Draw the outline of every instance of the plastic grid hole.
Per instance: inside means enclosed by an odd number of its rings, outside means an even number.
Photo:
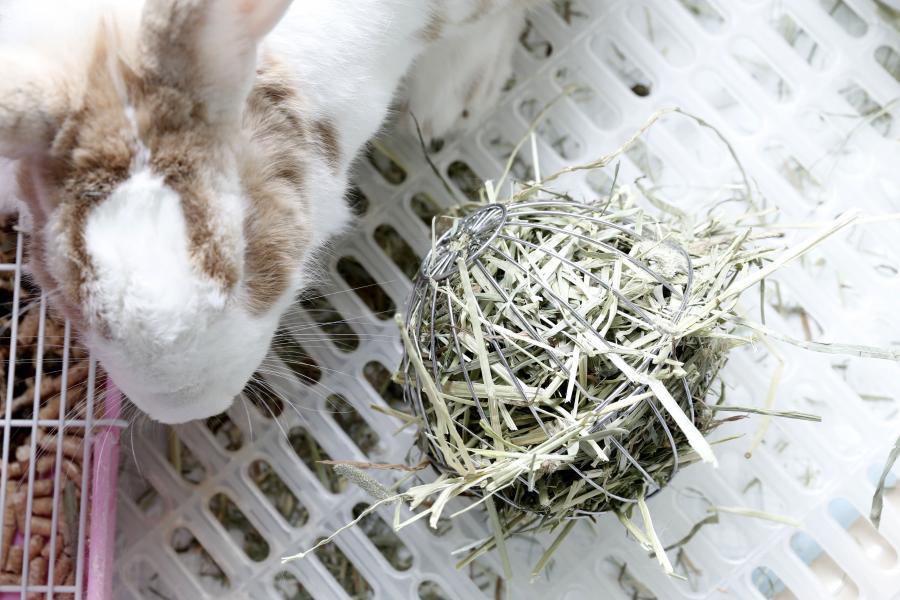
[[[274,576],[273,581],[273,587],[281,600],[316,600],[306,589],[300,581],[291,573],[287,571],[281,571]]]
[[[774,312],[782,319],[782,327],[786,327],[788,332],[799,339],[812,340],[821,338],[825,332],[824,325],[816,316],[809,311],[802,298],[792,284],[788,283],[789,279],[785,277],[781,279],[772,279],[767,285],[765,292],[766,311]]]
[[[585,177],[585,183],[594,194],[599,198],[608,198],[612,192],[614,182],[612,178],[600,170],[588,171]]]
[[[480,134],[480,143],[501,167],[505,167],[516,145],[499,129],[490,125]],[[528,181],[534,179],[534,171],[528,160],[529,153],[518,152],[514,157],[510,169],[510,177],[518,181]]]
[[[370,205],[369,199],[357,185],[351,185],[348,190],[345,197],[347,202],[355,216],[360,217],[367,213]]]
[[[268,382],[260,373],[256,373],[244,388],[241,397],[244,402],[254,406],[257,411],[264,417],[268,419],[273,419],[282,413],[284,408],[284,404],[280,395]]]
[[[234,542],[244,553],[250,559],[255,562],[261,562],[268,557],[270,550],[269,545],[258,531],[231,498],[224,493],[220,492],[211,497],[208,504],[208,508],[212,514],[219,522]]]
[[[642,140],[638,140],[626,150],[625,154],[638,170],[652,182],[658,184],[663,184],[667,179],[663,174],[668,170],[664,162],[655,154],[649,150],[646,143]]]
[[[500,598],[504,597],[505,590],[507,583],[504,578],[497,573],[493,568],[489,566],[481,559],[475,559],[465,567],[465,571],[471,581],[486,595],[491,598]]]
[[[836,358],[831,360],[831,368],[859,398],[864,408],[871,417],[881,422],[887,423],[896,419],[900,416],[900,396],[888,382],[894,381],[895,375],[881,366],[866,364],[861,361],[847,358]]]
[[[537,29],[531,19],[528,19],[525,27],[519,38],[520,45],[528,52],[528,54],[538,60],[544,60],[550,57],[553,53],[553,45]]]
[[[409,412],[410,410],[404,399],[402,387],[392,379],[392,373],[384,365],[377,361],[370,361],[364,366],[363,373],[366,380],[375,391],[391,408],[404,412]]]
[[[694,59],[695,55],[693,48],[679,35],[675,33],[658,13],[648,5],[642,4],[635,4],[629,7],[627,14],[628,19],[631,24],[663,58],[673,66],[680,67],[687,65]]]
[[[448,165],[447,170],[447,177],[452,184],[469,199],[475,201],[479,199],[479,194],[484,182],[467,163],[461,160],[455,160]]]
[[[330,395],[327,401],[327,406],[331,417],[361,451],[368,456],[375,455],[383,450],[378,434],[350,403],[340,395]]]
[[[726,86],[718,74],[708,69],[703,69],[695,74],[693,78],[695,89],[712,108],[718,112],[735,131],[747,135],[754,133],[760,129],[761,121],[758,115],[736,97]]]
[[[897,485],[899,480],[897,472],[900,466],[895,463],[892,469],[889,471],[885,480],[885,501],[891,492],[897,490],[900,486]],[[871,485],[873,489],[877,486],[884,467],[883,463],[870,464],[866,471],[866,478]]]
[[[859,597],[859,588],[850,577],[818,543],[809,535],[802,531],[794,534],[790,540],[790,547],[797,557],[805,563],[822,586],[832,597],[844,600],[851,600]]]
[[[868,30],[868,26],[864,20],[847,3],[842,0],[819,0],[819,4],[824,11],[835,20],[846,33],[854,37],[861,37],[865,35]]]
[[[786,514],[788,506],[778,491],[766,481],[759,477],[753,467],[753,458],[749,460],[740,454],[731,454],[721,457],[721,465],[720,476],[728,482],[730,487],[738,492],[741,506],[773,514]],[[761,527],[777,527],[774,523],[759,523]],[[749,445],[749,441],[744,443]]]
[[[709,169],[714,169],[720,166],[726,161],[724,145],[715,135],[692,120],[683,118],[665,118],[661,119],[661,125],[680,147],[681,150],[703,167]]]
[[[819,462],[813,458],[813,454],[797,442],[796,432],[792,433],[787,433],[782,430],[783,424],[777,423],[770,428],[769,433],[763,440],[761,446],[767,449],[770,454],[779,465],[795,482],[799,487],[808,492],[814,492],[822,489],[827,478]]]
[[[627,561],[616,556],[608,556],[598,562],[599,577],[603,584],[603,589],[615,594],[615,597],[624,600],[658,600],[658,596],[640,579],[634,573]]]
[[[128,566],[125,572],[125,578],[133,587],[137,589],[138,593],[141,598],[160,600],[176,600],[178,596],[167,581],[162,577],[157,569],[147,560],[140,560]],[[62,593],[59,597],[65,597]]]
[[[327,295],[317,289],[313,288],[304,291],[299,303],[303,309],[329,338],[338,350],[342,352],[351,352],[357,349],[361,343],[359,337],[341,314],[334,308]]]
[[[900,54],[893,47],[886,45],[882,45],[875,49],[874,56],[877,63],[892,77],[900,84]]]
[[[400,185],[407,179],[407,171],[402,167],[398,161],[387,149],[380,145],[371,142],[368,147],[367,158],[372,167],[378,172],[385,181],[393,185]]]
[[[121,489],[125,490],[127,496],[138,509],[142,513],[149,518],[155,518],[161,516],[165,509],[165,504],[157,489],[145,478],[134,476],[123,472]]]
[[[738,38],[733,42],[731,50],[732,57],[757,84],[767,93],[778,102],[788,102],[794,94],[791,87],[772,65],[769,59],[755,42],[747,38]]]
[[[754,569],[751,574],[751,581],[753,585],[763,598],[767,600],[796,600],[796,597],[772,569],[764,566],[759,566]]]
[[[891,137],[894,127],[894,120],[890,113],[885,111],[883,106],[879,103],[863,88],[855,82],[848,82],[838,92],[860,117],[864,118],[868,125],[880,135],[887,138]]]
[[[336,543],[329,543],[315,550],[315,556],[322,565],[326,569],[352,600],[368,600],[375,597],[375,592],[369,583],[347,557]]]
[[[175,529],[170,537],[170,546],[183,566],[198,579],[201,586],[208,592],[215,594],[221,594],[231,589],[231,582],[228,576],[188,528],[182,526]]]
[[[746,531],[739,527],[740,522],[736,522],[735,518],[722,516],[717,525],[703,528],[697,533],[697,538],[707,541],[709,545],[717,548],[717,554],[723,558],[736,561],[745,558],[752,547],[747,538]],[[678,496],[677,511],[683,515],[689,523],[699,523],[710,515],[709,508],[716,503],[708,495],[708,491],[695,488],[687,488]]]
[[[707,571],[703,568],[702,562],[692,557],[691,550],[694,545],[692,541],[674,551],[674,556],[671,561],[675,573],[683,577],[688,589],[692,592],[699,593],[707,591],[711,585],[710,578]]]
[[[227,413],[207,418],[205,422],[207,428],[216,440],[226,451],[235,452],[241,449],[244,444],[244,438],[242,430],[237,426]]]
[[[590,46],[595,55],[613,71],[619,81],[636,96],[642,98],[651,95],[653,88],[653,84],[650,78],[629,56],[622,47],[606,36],[595,36],[591,39]]]
[[[568,26],[580,26],[588,23],[591,18],[590,9],[579,0],[553,0],[552,7],[555,14]]]
[[[866,445],[863,437],[860,432],[844,419],[838,407],[841,405],[841,395],[836,390],[812,385],[798,386],[791,402],[799,411],[817,415],[824,421],[818,426],[814,428],[814,433],[821,438],[825,438],[830,445],[844,457],[857,457],[865,452]]]
[[[554,80],[561,89],[571,85],[574,89],[570,96],[570,100],[575,103],[579,110],[585,115],[599,128],[605,130],[612,130],[619,126],[622,120],[621,113],[591,85],[587,83],[589,79],[578,69],[564,64],[554,71]]]
[[[888,472],[885,482],[883,496],[883,502],[884,506],[890,506],[894,512],[900,511],[900,484],[898,484],[898,475],[900,475],[900,465],[895,464],[891,471]],[[884,461],[869,465],[866,473],[866,477],[871,487],[870,490],[875,490],[881,477],[884,466]]]
[[[256,487],[289,526],[296,528],[302,527],[309,521],[309,513],[305,506],[299,501],[297,497],[279,476],[272,466],[266,460],[256,459],[248,465],[247,472],[250,479]]]
[[[434,199],[426,193],[419,192],[412,195],[409,201],[410,207],[413,212],[421,221],[430,232],[433,219],[442,212],[440,207]]]
[[[393,226],[386,224],[381,224],[373,231],[373,237],[376,243],[390,259],[410,280],[414,279],[418,271],[421,259]]]
[[[698,23],[702,28],[714,34],[724,29],[725,19],[720,11],[712,4],[706,0],[678,0],[682,6]]]
[[[812,68],[820,71],[825,69],[830,63],[830,53],[790,14],[778,11],[772,18],[770,23],[773,28],[796,53]]]
[[[560,115],[559,105],[550,109],[538,125],[536,129],[537,135],[559,156],[565,160],[572,161],[580,154],[583,144],[575,135],[561,127],[554,118],[553,114]],[[546,103],[534,97],[528,97],[519,102],[519,112],[527,122],[534,122]],[[525,175],[533,173],[533,169],[529,167]],[[505,164],[505,159],[500,163]],[[510,152],[514,146],[510,146]]]
[[[829,515],[842,527],[855,542],[870,564],[872,564],[885,571],[891,570],[896,566],[898,559],[897,551],[873,525],[868,519],[863,517],[855,507],[844,498],[836,498],[829,503],[828,508]]]
[[[413,565],[413,556],[409,549],[386,522],[377,514],[373,512],[362,518],[359,523],[359,528],[366,536],[390,565],[396,570],[401,572],[409,570]],[[370,505],[363,503],[355,505],[352,512],[354,518],[358,518]]]
[[[816,203],[822,203],[822,187],[820,183],[812,174],[796,157],[789,153],[785,144],[779,141],[774,141],[767,144],[762,151],[763,156],[769,164],[782,178],[788,184],[799,193],[804,201]]]
[[[205,467],[191,450],[189,446],[180,439],[174,429],[169,427],[165,452],[168,463],[183,480],[193,485],[198,485],[205,480],[207,473]]]
[[[273,347],[277,355],[294,376],[307,385],[313,385],[322,379],[322,371],[317,362],[296,339],[292,332],[286,329],[280,329],[274,336]],[[270,394],[269,399],[276,401],[271,410],[273,416],[279,416],[283,410],[283,404],[282,399]],[[275,394],[274,388],[271,392]]]
[[[346,480],[338,475],[329,467],[321,462],[331,460],[331,456],[321,447],[317,440],[302,427],[297,426],[288,431],[288,442],[296,454],[303,462],[322,487],[333,494],[339,494],[346,490],[347,484]]]
[[[839,130],[834,121],[835,116],[816,106],[801,108],[796,117],[796,122],[806,137],[818,148],[817,157],[810,165],[810,170],[825,173],[839,166],[843,169],[856,169],[860,170],[864,168],[865,157],[860,151],[858,145],[854,143],[847,137],[847,133]]]
[[[336,268],[338,273],[345,282],[349,286],[376,317],[381,320],[392,319],[396,311],[396,305],[384,289],[372,276],[358,260],[351,256],[345,256],[339,259]]]
[[[441,586],[435,582],[430,580],[422,581],[417,588],[417,593],[419,600],[450,600],[450,598]]]

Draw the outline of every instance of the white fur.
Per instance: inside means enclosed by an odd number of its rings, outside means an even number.
[[[294,70],[308,120],[328,120],[336,129],[342,160],[337,167],[314,157],[305,172],[311,235],[306,263],[297,265],[293,289],[287,290],[266,315],[251,316],[241,295],[227,293],[192,267],[180,197],[147,169],[149,157],[139,152],[130,178],[90,212],[86,230],[87,248],[97,275],[84,313],[102,315],[108,331],[89,330],[85,340],[126,394],[154,419],[172,424],[219,413],[228,406],[264,357],[279,319],[309,275],[310,260],[328,239],[348,226],[351,214],[343,199],[349,171],[361,147],[381,127],[400,81],[416,57],[427,51],[415,67],[409,89],[411,107],[436,136],[454,125],[464,107],[474,114],[494,100],[505,75],[526,0],[500,0],[486,23],[466,23],[482,4],[481,0],[443,0],[448,39],[428,50],[423,36],[435,2],[424,0],[297,0],[284,12],[289,0],[211,0],[212,11],[202,33],[200,53],[209,69],[197,83],[211,103],[209,108],[225,130],[237,125],[235,110],[241,106],[253,74],[257,41],[284,15],[264,43]],[[0,6],[0,44],[13,56],[25,46],[50,68],[39,75],[42,87],[65,81],[70,94],[79,95],[79,82],[67,80],[82,73],[102,14],[120,37],[120,53],[134,55],[142,0],[10,0]],[[214,232],[238,258],[243,255],[242,222],[250,201],[242,195],[235,164],[228,163],[216,179]],[[48,206],[48,238],[58,242],[47,250],[60,261],[69,250],[57,232],[61,224]],[[470,95],[471,82],[483,72],[483,85]],[[457,73],[447,71],[448,64],[460,67]],[[54,277],[66,279],[68,274],[56,271]]]
[[[407,101],[409,116],[407,123],[415,133],[415,117],[426,140],[443,137],[449,132],[462,133],[478,121],[480,117],[497,103],[503,86],[512,74],[512,56],[524,24],[525,8],[520,5],[511,5],[500,15],[461,27],[435,43],[416,59],[408,76],[404,91]]]
[[[202,331],[224,309],[226,297],[216,284],[198,275],[191,262],[187,239],[187,229],[178,193],[165,185],[161,177],[145,169],[132,176],[89,214],[85,231],[87,247],[95,272],[96,283],[90,297],[91,303],[88,313],[102,314],[115,341],[146,348],[148,356],[160,350],[174,351],[176,342],[193,330]]]

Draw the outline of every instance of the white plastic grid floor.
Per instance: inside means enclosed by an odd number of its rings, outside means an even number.
[[[650,505],[664,544],[680,540],[707,512],[698,491],[718,505],[762,509],[802,520],[803,530],[735,516],[702,530],[672,558],[688,582],[667,579],[612,518],[578,526],[544,576],[529,586],[526,576],[548,540],[516,540],[516,580],[501,584],[493,555],[460,572],[448,552],[485,533],[477,515],[466,516],[438,536],[421,523],[397,533],[404,547],[397,551],[386,523],[374,520],[337,538],[336,551],[281,566],[280,557],[306,548],[351,519],[354,507],[369,501],[361,491],[319,474],[310,456],[405,463],[412,438],[409,432],[393,435],[399,423],[370,408],[397,391],[385,381],[401,354],[392,315],[409,291],[409,252],[422,256],[429,248],[429,215],[451,202],[424,162],[414,139],[392,137],[359,166],[357,205],[366,207],[356,231],[334,245],[318,300],[293,310],[288,325],[318,367],[295,365],[309,380],[270,375],[270,382],[295,403],[274,420],[241,402],[232,407],[225,425],[214,421],[179,428],[181,476],[171,467],[165,430],[147,424],[124,438],[127,466],[120,504],[117,598],[452,598],[590,598],[891,598],[900,592],[900,485],[891,480],[880,534],[861,515],[866,516],[880,462],[900,429],[900,368],[892,363],[808,353],[778,344],[784,366],[777,392],[778,407],[822,414],[823,424],[775,421],[751,459],[743,458],[760,421],[752,419],[727,425],[716,436],[744,433],[744,438],[717,448],[721,466],[688,468]],[[488,179],[501,172],[504,159],[538,110],[571,82],[581,88],[554,108],[537,135],[543,173],[589,159],[621,145],[655,109],[676,104],[714,124],[732,142],[748,173],[785,223],[824,221],[851,207],[875,214],[900,210],[900,32],[888,24],[890,5],[869,0],[574,0],[557,0],[537,11],[516,55],[516,83],[497,110],[469,135],[447,145],[433,159],[462,194],[472,186],[470,171]],[[795,337],[898,346],[900,331],[892,301],[900,291],[897,225],[860,226],[831,240],[767,285],[767,326]],[[660,194],[685,208],[696,198],[725,192],[735,173],[724,146],[682,117],[667,117],[623,160],[619,181],[629,183],[643,173]],[[723,375],[730,403],[760,406],[779,362],[761,347],[737,352]],[[569,191],[589,198],[603,193],[610,180],[594,174],[567,182]],[[330,324],[332,308],[349,322],[349,331]],[[515,165],[519,176],[529,176],[527,156]],[[808,233],[787,230],[788,240]]]

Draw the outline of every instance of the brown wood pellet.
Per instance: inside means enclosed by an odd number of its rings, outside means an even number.
[[[24,554],[24,548],[20,545],[14,545],[9,550],[8,556],[3,570],[13,573],[21,573],[23,564]]]
[[[28,559],[29,561],[40,555],[46,543],[42,536],[38,535],[33,535],[30,540],[28,550]]]
[[[76,503],[81,494],[83,450],[83,438],[67,431],[60,439],[55,433],[37,432],[36,439],[37,460],[33,460],[31,449],[31,437],[21,439],[15,451],[15,462],[9,463],[2,531],[0,531],[0,585],[20,585],[22,581],[23,565],[28,562],[28,585],[47,585],[51,549],[49,541],[54,532],[52,519],[55,510],[57,517],[53,584],[58,586],[73,585],[76,561],[73,556],[77,544],[64,515],[64,496],[70,494]],[[29,494],[31,498],[30,539],[27,544],[13,543],[17,534],[25,534]],[[63,457],[59,465],[59,492],[54,506],[54,492],[56,455],[58,443]],[[75,598],[71,593],[54,593],[54,597],[60,599]],[[44,598],[45,593],[29,592],[27,598]],[[33,461],[33,476],[28,472]],[[28,485],[28,478],[32,478],[32,486]]]
[[[47,560],[40,556],[38,556],[29,562],[28,585],[45,585],[47,582]],[[29,599],[39,600],[45,595],[42,593],[32,592],[25,597]]]

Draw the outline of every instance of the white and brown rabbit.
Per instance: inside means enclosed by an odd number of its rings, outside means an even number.
[[[495,99],[529,0],[229,0],[5,0],[0,5],[0,198],[20,199],[31,219],[29,266],[35,278],[130,399],[153,419],[173,424],[225,411],[263,359],[279,320],[304,283],[317,249],[347,226],[351,216],[343,199],[349,170],[359,150],[382,124],[401,78],[412,68],[407,101],[429,135],[440,135],[464,113],[474,113]]]

